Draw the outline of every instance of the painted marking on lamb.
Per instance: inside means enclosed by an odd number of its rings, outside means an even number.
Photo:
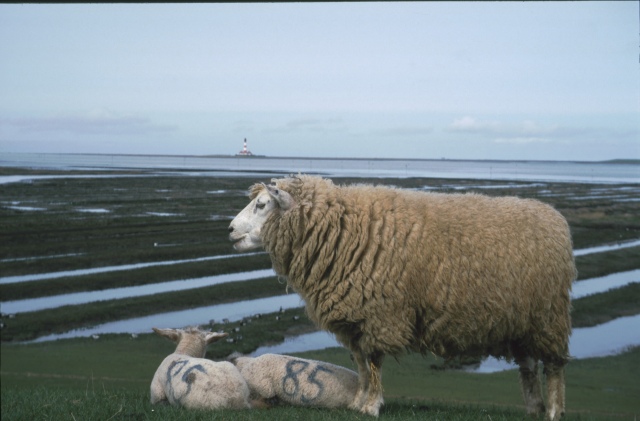
[[[318,361],[277,354],[265,354],[258,357],[236,357],[231,360],[238,368],[248,384],[252,399],[268,402],[277,401],[296,406],[334,408],[348,408],[352,403],[358,388],[358,375],[354,371],[335,365]]]
[[[383,402],[380,369],[386,353],[397,356],[407,351],[431,352],[444,357],[464,355],[502,357],[519,363],[523,397],[529,413],[538,414],[544,409],[538,363],[542,361],[547,382],[547,420],[557,420],[564,412],[564,367],[569,360],[568,339],[571,332],[570,307],[570,289],[576,275],[570,232],[565,219],[550,206],[536,200],[468,194],[444,194],[365,185],[337,186],[330,180],[312,176],[299,176],[273,180],[273,185],[256,184],[250,188],[250,202],[229,225],[229,238],[238,252],[262,247],[269,253],[274,269],[305,301],[307,314],[320,328],[332,332],[340,343],[350,350],[358,366],[359,386],[351,407],[376,417]]]

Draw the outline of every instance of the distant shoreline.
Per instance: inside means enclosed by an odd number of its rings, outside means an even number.
[[[211,154],[207,155],[179,154],[137,154],[115,153],[84,153],[80,152],[72,153],[44,152],[7,152],[11,154],[54,155],[65,155],[106,156],[150,157],[194,158],[206,158],[241,159],[245,160],[262,159],[303,160],[338,161],[404,161],[427,162],[439,162],[443,161],[454,162],[493,162],[502,163],[511,162],[516,163],[520,162],[549,163],[561,163],[559,162],[594,164],[609,164],[640,165],[640,159],[616,159],[597,161],[552,160],[498,159],[482,159],[418,158],[374,158],[352,157],[323,157],[301,156],[277,156],[255,155],[246,156],[240,155]]]

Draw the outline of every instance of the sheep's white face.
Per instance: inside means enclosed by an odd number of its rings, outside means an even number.
[[[262,241],[260,235],[262,226],[271,212],[277,209],[287,210],[293,206],[293,200],[287,192],[270,185],[265,187],[234,219],[229,226],[229,237],[230,241],[234,242],[233,248],[238,251],[246,251],[262,247]]]
[[[266,189],[261,192],[234,218],[229,227],[230,232],[229,237],[230,241],[234,242],[233,248],[238,251],[245,251],[255,249],[262,246],[262,242],[260,238],[261,227],[271,212],[277,205]]]

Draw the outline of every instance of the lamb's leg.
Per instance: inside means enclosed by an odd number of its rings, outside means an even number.
[[[520,383],[523,397],[528,415],[537,416],[545,412],[545,408],[542,393],[541,383],[538,368],[538,362],[529,357],[518,358]]]
[[[364,405],[360,411],[364,413],[378,417],[380,408],[384,401],[383,398],[383,391],[381,377],[381,368],[384,357],[384,354],[380,353],[373,353],[369,359],[370,363],[369,376],[370,374],[368,394]]]
[[[164,404],[169,403],[161,380],[160,380],[156,374],[152,380],[150,388],[150,403],[153,405],[160,404]]]
[[[565,409],[565,392],[564,369],[564,364],[559,364],[551,362],[544,362],[544,373],[546,377],[548,406],[545,419],[548,421],[557,421],[564,415]]]

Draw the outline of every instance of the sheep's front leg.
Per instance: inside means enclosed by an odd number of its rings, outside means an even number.
[[[357,411],[361,411],[361,409],[364,405],[368,393],[370,376],[370,366],[369,361],[365,354],[359,351],[352,351],[352,356],[358,367],[358,389],[350,408]]]
[[[381,368],[384,357],[384,354],[380,353],[374,353],[369,358],[369,386],[367,399],[362,410],[363,413],[372,415],[377,417],[379,413],[380,408],[384,402],[381,374]]]
[[[380,370],[384,355],[380,353],[376,353],[369,355],[362,352],[353,352],[354,358],[358,366],[359,382],[359,388],[352,404],[349,408],[357,410],[363,413],[377,417],[379,414],[380,407],[383,403],[381,376]]]
[[[538,371],[538,362],[530,357],[525,357],[515,360],[519,365],[519,374],[522,393],[526,408],[527,415],[537,416],[545,412],[545,408],[542,394],[541,383]]]

